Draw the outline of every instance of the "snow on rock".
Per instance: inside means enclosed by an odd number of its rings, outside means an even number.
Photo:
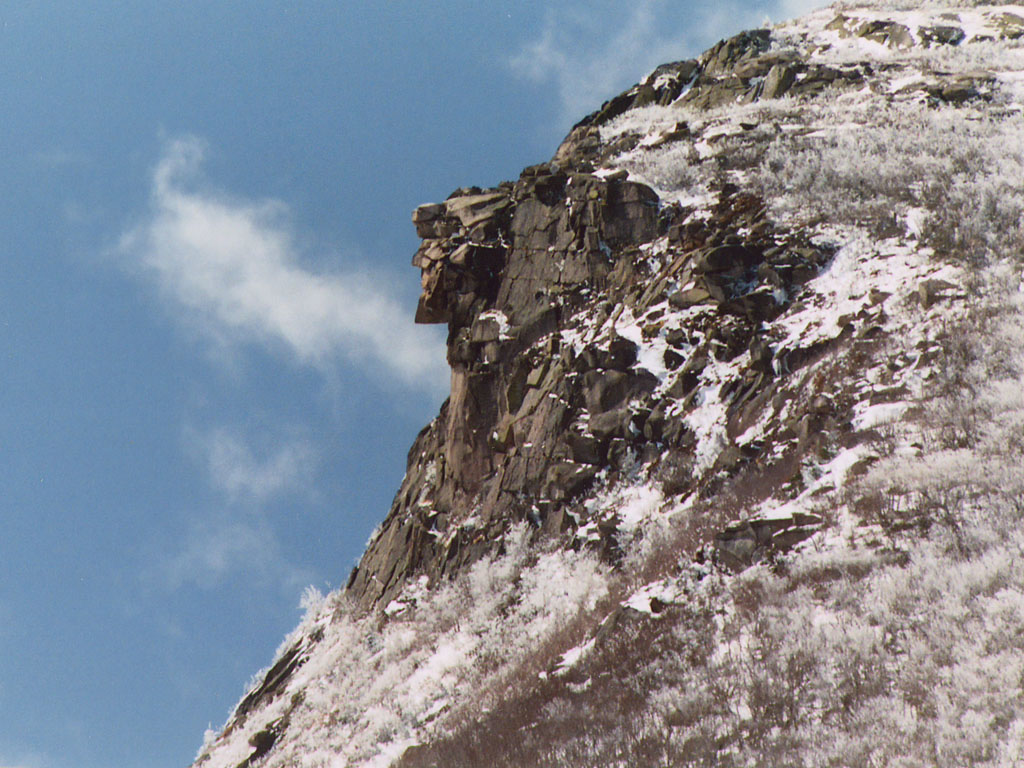
[[[869,672],[926,698],[945,672],[928,666],[940,657],[976,690],[991,693],[984,664],[966,636],[947,648],[901,612],[907,606],[973,617],[972,636],[980,636],[1021,607],[1010,528],[970,526],[1020,507],[1019,447],[1021,360],[1020,302],[1024,156],[1024,6],[923,4],[912,11],[849,3],[723,42],[699,61],[667,64],[580,124],[551,164],[531,167],[516,182],[485,191],[470,187],[416,212],[423,291],[418,320],[449,323],[453,392],[441,416],[418,437],[405,481],[347,589],[308,602],[306,615],[219,734],[208,736],[196,761],[205,768],[392,765],[409,749],[450,737],[453,723],[485,722],[511,681],[530,679],[584,702],[614,676],[594,674],[617,615],[663,628],[691,609],[704,623],[670,625],[685,648],[707,637],[708,678],[755,681],[759,660],[783,646],[797,660],[813,659],[812,641],[831,650],[821,691],[846,668],[839,661],[894,658]],[[681,686],[651,694],[651,722],[704,723],[701,740],[741,754],[764,704],[744,688],[701,719]],[[944,721],[950,764],[969,764],[978,755],[1009,755],[1024,731],[1020,709]],[[928,529],[936,506],[963,516],[962,523],[914,551],[900,532]],[[802,690],[810,701],[799,733],[816,733],[829,701]],[[984,351],[950,378],[949,367],[972,358],[961,328],[980,328],[969,342]],[[960,753],[958,744],[995,731],[1003,741]],[[769,604],[758,620],[776,633],[756,634],[742,621]],[[906,682],[909,669],[931,670],[931,683]],[[913,603],[922,581],[936,598],[929,604]],[[864,718],[889,706],[879,693]],[[559,699],[544,711],[564,714],[572,706]],[[897,746],[874,763],[900,763]],[[909,697],[896,708],[920,717]],[[933,716],[959,711],[950,699]],[[861,605],[860,588],[878,605]]]

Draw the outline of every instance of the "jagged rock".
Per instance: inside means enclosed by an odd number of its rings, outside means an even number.
[[[805,210],[784,220],[801,222],[792,231],[770,216],[777,209],[745,186],[749,164],[792,137],[813,150],[822,126],[795,125],[822,89],[856,88],[858,110],[876,98],[887,107],[971,103],[965,115],[991,106],[983,102],[998,85],[990,73],[928,71],[918,79],[918,59],[900,53],[907,46],[967,45],[960,21],[909,27],[892,21],[839,16],[829,25],[841,38],[837,56],[786,33],[776,38],[766,29],[723,41],[699,60],[663,66],[574,127],[551,161],[525,169],[516,182],[458,190],[444,203],[423,205],[412,215],[422,242],[413,263],[422,271],[417,321],[447,323],[452,395],[411,448],[404,480],[378,533],[348,581],[348,592],[373,621],[408,621],[381,610],[414,580],[433,586],[503,549],[525,520],[530,541],[547,539],[547,546],[591,547],[612,564],[629,550],[629,538],[647,543],[645,527],[612,509],[618,491],[660,491],[669,501],[662,509],[685,508],[684,543],[667,555],[673,568],[706,551],[723,569],[737,571],[790,550],[825,525],[819,517],[752,518],[715,532],[717,515],[733,509],[811,508],[840,466],[862,473],[878,456],[859,457],[851,466],[836,462],[816,479],[816,465],[832,462],[838,450],[867,447],[881,432],[854,427],[855,399],[860,406],[911,399],[900,386],[871,388],[878,375],[894,377],[914,365],[923,378],[942,354],[944,342],[922,342],[887,368],[870,368],[906,315],[963,296],[956,285],[924,280],[893,283],[894,298],[872,284],[841,294],[841,316],[834,319],[831,294],[811,282],[843,243],[839,235]],[[690,161],[709,197],[699,204],[665,203],[636,179],[670,142],[705,142]],[[239,707],[233,722],[249,721],[256,753],[264,743],[275,750],[280,727],[250,714],[278,698],[309,646],[291,647]],[[641,105],[685,102],[688,123],[669,116],[641,137],[624,121],[603,132],[600,126]],[[788,96],[792,106],[690,117],[704,107]],[[877,48],[851,39],[854,35],[888,46],[881,61],[846,61],[851,51]],[[633,609],[612,609],[604,639],[638,614]],[[827,101],[827,114],[842,114],[842,99]],[[1005,20],[1006,30],[1024,29],[1024,20]]]
[[[481,316],[476,319],[473,324],[470,335],[470,340],[474,343],[481,343],[498,341],[501,337],[503,328],[502,322],[496,317],[491,315],[489,316]]]
[[[609,370],[604,372],[594,371],[589,372],[583,377],[584,396],[588,412],[593,416],[599,414],[604,413],[617,407],[642,390],[645,386],[653,389],[649,380],[619,371]]]
[[[588,429],[592,435],[602,441],[614,438],[627,439],[630,435],[629,427],[632,420],[632,413],[626,406],[592,415],[588,423]]]
[[[966,35],[960,27],[940,25],[935,26],[923,27],[919,28],[919,34],[926,47],[932,44],[953,45],[958,45],[965,39]]]
[[[761,96],[767,99],[777,98],[783,96],[792,86],[796,79],[796,69],[786,64],[774,64],[768,73],[763,85]]]
[[[715,536],[715,558],[724,567],[735,572],[744,570],[767,557],[770,553],[787,551],[799,543],[813,536],[821,527],[823,520],[815,515],[797,513],[790,517],[748,520],[732,524]]]
[[[770,44],[771,36],[770,30],[760,29],[745,32],[720,42],[711,48],[702,58],[705,74],[713,76],[728,72],[742,62],[748,61],[755,56],[767,50]]]
[[[900,49],[913,47],[915,41],[909,29],[905,26],[894,21],[878,20],[863,22],[856,30],[855,35],[886,45],[892,48]]]
[[[618,336],[610,341],[607,349],[591,345],[584,350],[577,362],[578,368],[582,370],[597,369],[607,369],[619,371],[628,371],[637,361],[637,346],[630,340]]]
[[[445,207],[440,204],[427,204],[418,207],[414,212],[412,219],[417,231],[417,235],[422,238],[433,238],[447,236],[438,231],[437,226],[445,211]]]
[[[1000,36],[1004,38],[1014,40],[1024,35],[1024,18],[1016,14],[1007,12],[1003,12],[995,16],[994,20],[1000,32]]]
[[[708,289],[703,286],[695,286],[672,294],[669,298],[670,305],[677,309],[686,309],[693,306],[710,301],[712,296]]]
[[[594,466],[567,462],[551,465],[547,473],[544,494],[546,498],[556,501],[563,501],[578,495],[594,480],[597,470]]]
[[[434,578],[459,567],[487,548],[459,535],[445,548],[430,531],[439,519],[455,529],[476,508],[487,509],[487,528],[495,536],[536,504],[544,531],[568,524],[558,505],[576,493],[575,480],[640,462],[659,463],[665,451],[684,454],[696,440],[684,419],[702,396],[702,376],[710,361],[742,361],[730,418],[750,420],[766,401],[777,368],[786,377],[786,363],[800,362],[791,349],[779,360],[769,345],[756,343],[758,327],[786,309],[797,287],[815,275],[830,253],[794,233],[782,233],[770,222],[764,200],[725,183],[707,218],[690,220],[679,205],[664,206],[651,188],[631,180],[625,168],[594,175],[598,163],[631,145],[629,136],[603,143],[597,126],[638,105],[685,100],[692,108],[721,100],[767,98],[860,81],[860,68],[809,65],[793,52],[771,49],[771,31],[760,30],[723,41],[699,61],[667,64],[575,126],[551,161],[526,168],[514,183],[456,190],[444,203],[420,206],[413,221],[424,240],[413,261],[422,271],[417,321],[447,323],[453,392],[434,425],[417,439],[416,453],[382,530],[353,574],[350,589],[366,607],[390,600],[413,573]],[[641,329],[644,340],[664,334],[669,347],[662,360],[674,376],[655,399],[658,378],[639,368],[637,343],[610,332],[580,349],[563,341],[585,315],[613,330],[623,304],[637,315],[666,299],[671,311],[708,304],[684,329],[653,322]],[[640,248],[664,235],[673,253],[662,275],[650,275]],[[439,512],[433,523],[419,518],[417,510],[425,477],[431,477],[430,508]],[[724,453],[716,467],[732,473],[751,459],[744,451]],[[687,140],[692,127],[681,121],[658,137],[662,142]],[[668,486],[675,490],[686,474],[680,471]]]

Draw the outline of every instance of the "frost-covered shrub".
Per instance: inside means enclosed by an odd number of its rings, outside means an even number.
[[[217,749],[222,764],[240,764],[251,752],[250,737],[272,723],[287,723],[287,732],[303,732],[302,740],[284,740],[262,761],[261,766],[387,765],[410,745],[427,737],[446,723],[463,721],[479,712],[479,707],[522,689],[524,673],[536,682],[538,672],[554,663],[596,620],[589,614],[600,609],[609,589],[609,570],[592,555],[530,543],[531,532],[523,525],[507,534],[503,555],[484,559],[453,580],[429,591],[423,581],[411,583],[388,611],[389,618],[358,613],[342,590],[325,597],[311,588],[304,596],[305,619],[278,649],[279,656],[297,644],[308,650],[305,662],[292,674],[286,689],[248,717],[231,723],[219,740],[207,740],[200,754]],[[254,689],[263,680],[260,674],[249,687]]]
[[[898,102],[883,107],[875,105],[874,114],[859,123],[808,137],[781,133],[767,149],[755,178],[779,219],[873,225],[877,233],[887,237],[916,227],[923,242],[933,247],[943,259],[977,262],[1018,252],[1024,242],[1024,192],[1017,181],[1024,170],[1024,146],[1020,132],[1001,122],[971,120],[960,110],[950,107],[923,110],[917,105]]]

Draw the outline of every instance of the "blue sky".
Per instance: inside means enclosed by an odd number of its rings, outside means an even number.
[[[218,726],[300,615],[299,597],[310,583],[325,591],[342,583],[401,480],[407,447],[444,398],[443,329],[412,326],[419,277],[408,264],[417,242],[408,216],[417,204],[445,198],[456,186],[494,184],[551,155],[570,124],[663,61],[693,56],[725,34],[821,6],[812,1],[696,3],[665,0],[485,3],[463,0],[363,2],[22,2],[0,4],[0,176],[0,325],[4,365],[0,394],[0,768],[162,768],[190,763],[208,725]]]

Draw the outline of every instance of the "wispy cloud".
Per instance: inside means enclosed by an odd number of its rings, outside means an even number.
[[[281,551],[277,538],[265,520],[258,516],[246,519],[232,514],[221,514],[216,517],[195,521],[190,528],[183,549],[166,561],[163,570],[166,583],[173,590],[188,584],[203,587],[213,587],[232,575],[241,574],[256,582],[275,582],[292,591],[310,582],[310,575],[289,563]]]
[[[564,122],[576,121],[649,69],[663,61],[678,57],[685,44],[660,30],[657,13],[664,0],[642,0],[631,5],[631,11],[624,15],[622,3],[601,3],[602,8],[596,11],[579,4],[560,5],[548,10],[540,37],[525,46],[510,62],[514,71],[536,82],[553,82],[557,88]],[[615,18],[622,23],[608,24],[608,18]]]
[[[301,440],[291,440],[275,446],[271,451],[260,454],[241,435],[221,426],[205,433],[192,429],[186,430],[186,440],[199,452],[208,472],[212,485],[226,496],[228,501],[260,505],[274,496],[294,490],[310,482],[317,464],[317,456],[311,445]]]
[[[513,71],[537,83],[550,83],[556,88],[561,108],[560,121],[567,127],[608,99],[637,81],[659,64],[695,56],[718,40],[748,28],[760,26],[766,19],[782,20],[828,4],[811,0],[778,0],[758,3],[735,0],[704,4],[672,3],[667,0],[589,0],[585,4],[574,0],[547,11],[544,25],[538,37],[523,47],[509,62]]]
[[[312,446],[303,440],[272,437],[256,445],[237,430],[217,426],[205,432],[189,426],[183,432],[186,449],[205,470],[211,488],[220,499],[208,509],[191,513],[187,531],[178,550],[164,559],[159,568],[164,584],[172,590],[188,584],[203,587],[214,586],[233,576],[244,574],[251,580],[280,584],[289,589],[296,589],[308,583],[310,575],[292,563],[282,551],[276,531],[276,513],[273,502],[283,496],[293,501],[313,486],[319,458]]]
[[[143,221],[121,239],[121,250],[153,276],[164,295],[180,310],[180,316],[225,347],[255,342],[286,351],[299,362],[327,370],[339,362],[356,364],[412,387],[436,391],[444,386],[447,374],[443,344],[436,330],[412,326],[412,308],[369,276],[352,271],[319,272],[307,269],[285,205],[278,201],[247,201],[213,190],[202,184],[203,142],[191,137],[168,141],[152,175],[150,212]]]

